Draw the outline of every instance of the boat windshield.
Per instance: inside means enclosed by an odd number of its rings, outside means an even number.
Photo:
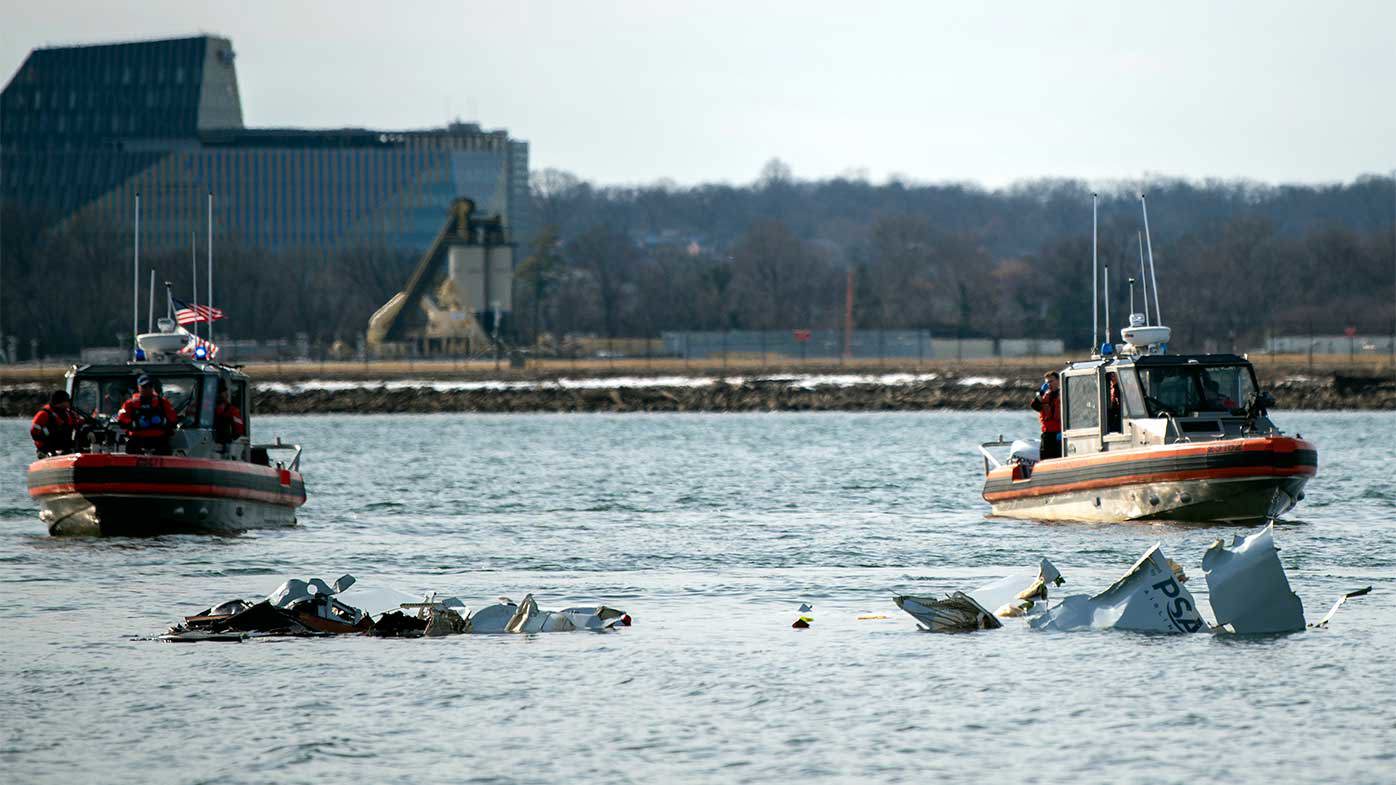
[[[80,411],[93,415],[104,415],[115,417],[126,400],[136,392],[135,376],[115,377],[81,378],[76,381],[73,393],[73,405]],[[199,417],[199,390],[201,376],[184,377],[156,377],[157,390],[168,399],[179,416],[179,425],[184,428],[198,427]]]
[[[1139,375],[1150,416],[1172,415],[1183,416],[1190,413],[1223,412],[1230,413],[1243,407],[1249,395],[1256,390],[1250,366],[1242,365],[1220,366],[1187,365],[1167,367],[1141,368]]]

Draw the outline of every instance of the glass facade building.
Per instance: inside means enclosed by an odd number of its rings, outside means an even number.
[[[186,247],[191,230],[203,235],[208,193],[214,194],[215,233],[223,240],[261,249],[322,248],[351,243],[421,250],[432,243],[455,197],[473,198],[483,213],[501,215],[511,240],[521,242],[529,236],[528,145],[501,131],[485,131],[470,123],[416,131],[256,129],[244,128],[230,41],[203,35],[197,38],[34,50],[0,95],[0,198],[51,223],[86,215],[120,227],[131,223],[136,192],[141,194],[141,242],[150,249]]]

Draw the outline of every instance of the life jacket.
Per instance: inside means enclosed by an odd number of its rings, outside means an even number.
[[[78,415],[71,409],[61,413],[48,404],[44,404],[35,415],[31,424],[31,436],[37,449],[44,452],[60,452],[71,451],[75,444],[75,431],[79,423]]]
[[[127,428],[129,437],[141,439],[156,439],[165,437],[173,430],[176,423],[176,416],[169,401],[155,392],[146,399],[138,392],[124,404],[117,421]]]
[[[238,407],[231,403],[220,403],[215,407],[214,418],[214,426],[215,442],[222,444],[226,444],[242,436],[245,431],[244,421]]]
[[[1042,432],[1060,432],[1062,428],[1062,423],[1060,405],[1060,390],[1049,390],[1041,395],[1038,411]]]

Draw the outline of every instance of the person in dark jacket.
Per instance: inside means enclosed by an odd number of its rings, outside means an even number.
[[[1059,385],[1060,373],[1054,370],[1044,374],[1044,383],[1031,402],[1031,408],[1038,412],[1041,428],[1041,438],[1039,459],[1044,460],[1061,457],[1061,434],[1062,424]]]
[[[31,424],[31,434],[37,453],[41,457],[72,452],[76,445],[76,432],[81,422],[81,418],[71,406],[70,394],[63,390],[56,390],[50,395],[49,402],[39,409],[33,418]]]
[[[241,412],[238,406],[231,402],[230,394],[226,385],[220,384],[218,391],[217,402],[214,411],[214,434],[216,443],[225,445],[245,435],[245,423]]]
[[[116,421],[127,431],[127,452],[153,451],[158,454],[169,454],[170,438],[179,419],[171,403],[155,390],[153,378],[142,373],[137,380],[138,391],[124,403]]]

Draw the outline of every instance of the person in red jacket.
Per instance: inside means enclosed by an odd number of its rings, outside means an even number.
[[[70,394],[63,390],[57,390],[50,395],[49,403],[40,408],[33,418],[31,425],[31,434],[36,450],[40,457],[72,452],[76,444],[76,431],[81,422],[79,415],[71,406]]]
[[[153,379],[144,373],[137,378],[138,391],[124,403],[116,421],[127,431],[127,452],[152,451],[161,454],[168,454],[170,438],[178,421],[177,415],[171,403],[155,390]]]
[[[1062,421],[1061,417],[1059,383],[1060,375],[1058,371],[1049,371],[1044,376],[1044,383],[1031,403],[1031,408],[1038,412],[1041,428],[1041,438],[1039,459],[1044,460],[1061,457],[1061,433]]]
[[[245,423],[239,408],[231,402],[229,391],[225,384],[220,384],[214,414],[214,429],[215,443],[225,445],[245,435]]]

